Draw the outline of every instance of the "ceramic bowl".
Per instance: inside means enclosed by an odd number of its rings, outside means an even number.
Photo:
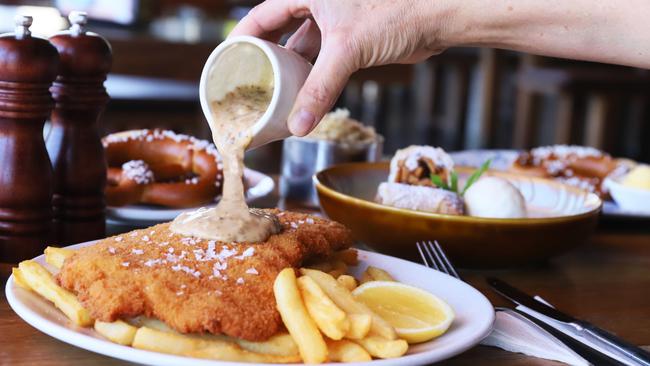
[[[353,163],[334,166],[317,173],[314,178],[322,209],[332,219],[342,223],[351,229],[354,237],[374,250],[394,256],[419,261],[415,243],[424,240],[438,240],[455,263],[463,267],[482,268],[515,266],[539,262],[563,253],[587,241],[595,229],[602,202],[596,195],[549,180],[491,171],[486,174],[505,178],[515,185],[522,193],[526,201],[529,217],[521,219],[499,219],[437,214],[389,207],[374,202],[378,184],[387,180],[389,162],[376,163]],[[471,173],[473,168],[457,168],[461,178]]]
[[[312,65],[298,54],[279,45],[257,38],[249,36],[240,36],[227,39],[216,47],[207,60],[201,75],[199,90],[200,102],[204,115],[212,127],[212,120],[211,103],[220,100],[228,93],[240,86],[253,85],[272,88],[273,92],[272,98],[267,110],[260,120],[253,126],[253,138],[248,148],[252,149],[273,141],[280,140],[291,136],[287,124],[287,120],[292,109],[298,93],[311,70]]]

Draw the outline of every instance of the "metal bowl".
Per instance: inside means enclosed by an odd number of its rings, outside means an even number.
[[[340,144],[330,141],[306,138],[291,137],[283,141],[283,148],[280,183],[280,193],[283,198],[298,201],[307,206],[317,207],[319,203],[312,177],[318,172],[333,165],[350,162],[375,162],[380,160],[382,156],[383,139],[379,134],[373,143],[353,146]]]

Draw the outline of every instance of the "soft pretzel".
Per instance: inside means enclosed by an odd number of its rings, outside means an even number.
[[[145,130],[127,131],[109,135],[102,140],[105,149],[108,168],[108,182],[106,190],[106,198],[109,206],[121,206],[139,203],[151,204],[172,207],[193,207],[211,202],[221,193],[222,175],[218,154],[213,145],[206,141],[164,130]]]
[[[595,148],[579,146],[555,145],[535,148],[521,153],[511,167],[511,171],[539,177],[550,178],[606,197],[607,193],[602,185],[603,180],[619,168],[623,168],[619,160]]]

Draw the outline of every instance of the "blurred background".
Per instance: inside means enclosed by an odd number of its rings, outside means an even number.
[[[418,65],[401,65],[362,70],[353,76],[337,105],[351,110],[352,116],[375,128],[386,137],[385,154],[409,144],[432,144],[450,150],[496,148],[523,148],[551,144],[572,144],[587,145],[602,149],[612,154],[650,162],[650,71],[632,68],[549,58],[501,50],[474,48],[455,48]],[[0,1],[0,32],[12,31],[14,14],[19,13],[34,16],[33,33],[46,37],[68,26],[65,16],[72,10],[86,10],[92,20],[88,27],[107,38],[113,47],[114,65],[106,85],[112,98],[102,119],[103,132],[108,133],[132,128],[163,127],[208,139],[209,132],[198,103],[198,80],[204,62],[212,50],[257,1],[211,0],[74,0],[31,1]],[[250,167],[268,172],[278,172],[282,144],[275,143],[254,151],[249,158]]]

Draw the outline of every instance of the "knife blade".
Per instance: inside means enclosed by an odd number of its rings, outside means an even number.
[[[523,306],[548,317],[571,326],[574,334],[584,339],[591,338],[605,343],[615,350],[620,356],[628,361],[628,364],[635,365],[650,366],[650,353],[636,346],[625,341],[614,335],[587,322],[564,313],[535,299],[531,296],[499,279],[493,278],[488,278],[487,282],[495,291],[514,303]]]

